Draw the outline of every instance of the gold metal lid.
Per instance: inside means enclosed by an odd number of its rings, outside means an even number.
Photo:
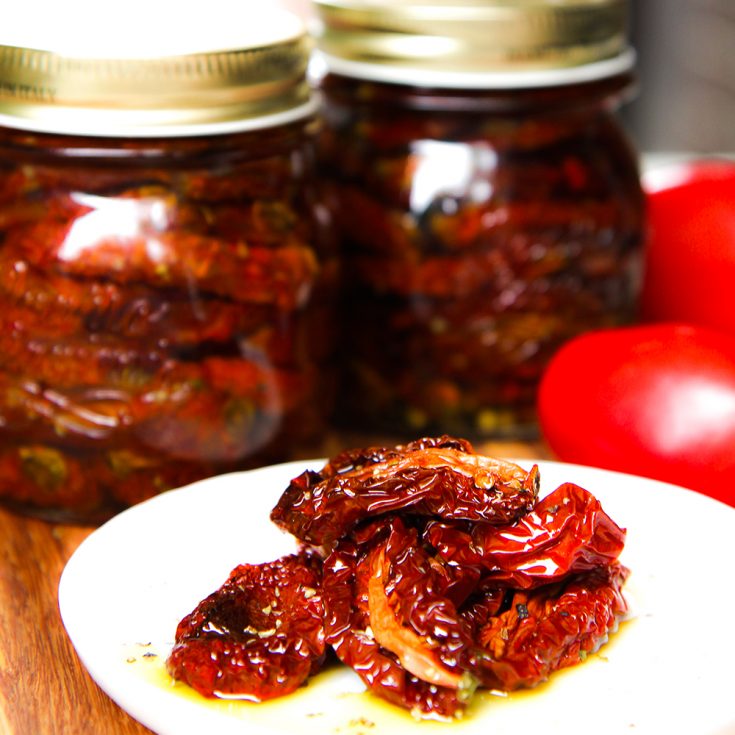
[[[37,3],[25,3],[27,13],[17,10],[0,23],[0,125],[37,131],[102,136],[180,136],[230,132],[267,127],[298,119],[313,112],[314,102],[305,76],[312,45],[299,18],[284,11],[270,11],[254,0],[210,0],[202,4],[173,3],[168,0],[131,0],[120,6],[82,0],[61,3],[50,0],[39,14]]]
[[[529,86],[566,83],[598,78],[629,68],[634,60],[627,42],[628,0],[461,0],[455,3],[450,0],[314,0],[319,20],[318,43],[331,69],[351,75],[385,81],[452,86]]]

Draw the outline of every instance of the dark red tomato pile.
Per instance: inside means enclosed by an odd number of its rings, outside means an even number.
[[[534,686],[556,670],[577,664],[604,643],[627,609],[621,590],[629,571],[618,561],[626,536],[588,491],[567,482],[539,501],[539,468],[527,471],[514,464],[477,455],[467,440],[445,437],[421,439],[404,446],[357,449],[333,456],[319,472],[307,471],[293,479],[271,513],[272,521],[301,541],[301,552],[269,563],[238,566],[223,585],[180,622],[168,664],[170,674],[205,695],[261,701],[292,692],[319,670],[330,649],[358,674],[371,692],[424,718],[451,719],[464,713],[477,687],[507,690]]]
[[[665,170],[665,179],[658,174],[647,181],[649,224],[639,326],[591,332],[567,343],[553,357],[540,384],[538,400],[539,423],[546,441],[559,459],[638,474],[688,487],[735,506],[735,271],[735,161],[700,161]]]

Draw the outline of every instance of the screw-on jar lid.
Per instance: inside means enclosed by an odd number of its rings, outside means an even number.
[[[509,87],[572,83],[604,77],[631,68],[634,56],[627,43],[628,0],[411,0],[314,0],[320,20],[319,45],[333,71],[381,81],[456,87]]]
[[[303,117],[314,110],[305,74],[312,46],[299,19],[284,11],[268,10],[255,0],[209,0],[205,3],[184,3],[167,0],[134,0],[114,5],[91,0],[49,1],[39,8],[39,3],[16,3],[0,22],[0,125],[36,131],[105,136],[175,136],[230,132],[272,126]]]

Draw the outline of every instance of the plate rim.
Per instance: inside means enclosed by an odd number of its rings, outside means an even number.
[[[213,484],[226,486],[243,478],[263,475],[267,478],[274,473],[287,475],[292,470],[294,478],[304,470],[322,466],[326,460],[320,458],[284,462],[248,470],[233,472],[208,478],[171,490],[139,503],[121,512],[91,532],[78,546],[68,560],[59,579],[58,590],[58,600],[59,610],[66,634],[70,640],[80,661],[90,674],[98,687],[131,716],[162,735],[177,733],[177,729],[171,730],[165,721],[158,721],[159,714],[165,717],[165,713],[147,713],[142,720],[134,702],[132,708],[128,698],[111,692],[99,682],[100,672],[94,662],[90,662],[77,647],[77,643],[68,628],[68,620],[74,618],[72,601],[69,597],[70,583],[78,565],[83,564],[86,556],[99,543],[104,543],[108,534],[134,521],[140,515],[145,516],[153,505],[155,513],[184,496],[195,495]],[[568,470],[573,474],[591,474],[592,478],[599,476],[607,480],[632,481],[673,493],[703,509],[712,512],[730,511],[735,522],[735,509],[716,499],[685,487],[649,478],[593,466],[563,462],[553,459],[541,459],[522,457],[509,460],[524,466],[539,465],[543,485],[544,467],[551,468],[560,473]],[[248,732],[259,735],[271,732],[248,722]],[[278,491],[275,487],[271,498],[275,501]],[[552,488],[542,489],[542,495]],[[735,717],[731,725],[735,728]]]

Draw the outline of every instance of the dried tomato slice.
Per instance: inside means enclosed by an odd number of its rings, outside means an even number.
[[[306,543],[301,557],[288,557],[268,565],[238,567],[226,584],[180,623],[169,667],[181,666],[179,677],[204,693],[262,699],[289,692],[310,675],[308,662],[287,657],[282,669],[269,668],[270,640],[278,632],[299,634],[305,619],[317,636],[319,655],[309,658],[315,671],[327,645],[356,672],[372,693],[411,711],[416,717],[446,720],[462,715],[477,686],[506,689],[536,685],[557,669],[575,664],[602,644],[627,610],[621,590],[629,571],[618,562],[626,532],[615,524],[590,492],[567,482],[537,503],[538,469],[526,472],[515,465],[476,455],[468,441],[443,435],[393,447],[370,447],[344,451],[331,458],[319,472],[307,472],[294,479],[271,516]],[[308,595],[300,596],[298,579],[281,568],[292,558],[309,567],[316,562],[320,572]],[[274,623],[270,601],[281,590],[294,604]],[[314,558],[317,542],[328,552],[321,565]],[[258,651],[265,650],[256,663],[246,661],[246,651]],[[313,597],[318,597],[318,607],[303,611]],[[246,684],[236,681],[243,669]]]
[[[277,247],[251,246],[242,241],[226,242],[217,237],[190,232],[166,231],[157,233],[143,217],[141,222],[142,234],[130,237],[80,232],[79,238],[73,230],[74,222],[46,220],[7,232],[4,244],[8,251],[39,269],[53,269],[68,276],[98,279],[107,278],[121,285],[142,282],[152,287],[184,289],[195,283],[202,292],[223,296],[248,303],[276,304],[289,311],[306,304],[319,270],[315,252],[307,244],[295,239]],[[154,233],[156,246],[152,248],[149,241]]]
[[[150,453],[126,447],[109,448],[77,449],[73,452],[50,441],[32,441],[16,444],[1,431],[3,443],[0,447],[0,499],[7,505],[21,509],[31,509],[55,520],[65,520],[83,517],[89,521],[99,523],[108,518],[111,511],[119,510],[166,490],[183,486],[212,474],[213,467],[204,463],[151,457]]]
[[[371,451],[364,462],[342,466],[329,463],[322,473],[308,471],[293,480],[271,513],[271,520],[305,542],[327,545],[341,537],[360,521],[373,516],[409,509],[414,514],[501,524],[511,522],[530,510],[536,502],[539,483],[538,467],[527,472],[517,465],[467,452],[466,447],[437,446],[427,441],[416,445]],[[371,461],[370,456],[378,457],[383,452],[383,461]]]
[[[557,580],[570,573],[589,570],[616,561],[624,546],[626,533],[603,510],[599,501],[587,491],[573,483],[564,483],[538,503],[533,510],[509,526],[495,527],[479,523],[472,526],[439,522],[429,524],[425,534],[427,541],[436,548],[440,557],[450,564],[479,567],[494,584],[526,589]]]
[[[59,378],[61,382],[29,380],[7,371],[0,355],[0,435],[16,440],[20,433],[26,442],[62,443],[67,448],[130,449],[147,455],[151,463],[165,459],[224,463],[241,461],[266,445],[275,436],[282,411],[295,411],[316,389],[316,379],[310,370],[279,370],[270,365],[232,358],[209,357],[196,363],[171,362],[156,374],[132,369],[108,370],[98,385],[83,382],[101,370],[102,366],[61,355],[42,363],[46,378]],[[201,466],[200,475],[218,470],[213,466]]]
[[[224,342],[261,330],[274,319],[275,309],[263,304],[241,304],[199,296],[195,303],[173,292],[134,284],[126,288],[98,279],[79,280],[52,273],[43,275],[25,262],[0,254],[0,313],[4,330],[14,329],[36,339],[57,339],[85,335],[107,338],[113,336],[147,340],[149,345],[194,346],[204,342]]]
[[[389,447],[381,446],[347,449],[330,458],[320,472],[323,477],[330,477],[347,471],[364,467],[368,465],[381,463],[400,456],[402,452],[433,448],[451,448],[469,454],[473,454],[474,450],[470,442],[465,439],[444,435],[437,437],[425,437],[411,442],[403,446]]]
[[[176,633],[176,643],[167,662],[168,671],[174,678],[185,682],[206,697],[222,697],[262,701],[289,693],[302,685],[322,664],[325,653],[322,604],[320,590],[320,562],[314,555],[304,553],[283,557],[270,563],[236,566],[223,586],[200,603],[195,610],[179,623]]]
[[[324,562],[323,588],[326,639],[342,662],[352,667],[372,692],[423,717],[446,719],[457,715],[464,709],[475,687],[475,679],[467,672],[464,658],[473,646],[469,626],[460,617],[454,604],[445,596],[446,576],[421,546],[416,531],[407,527],[398,516],[378,521],[370,527],[370,540],[364,543],[344,538]]]
[[[545,585],[531,591],[514,591],[507,611],[481,621],[482,616],[474,617],[476,641],[487,654],[480,658],[476,673],[485,687],[512,690],[522,687],[531,687],[546,679],[553,671],[580,663],[588,653],[595,652],[606,640],[628,610],[621,589],[630,572],[618,562],[567,578],[563,583]],[[472,609],[465,614],[466,619],[473,620],[473,613]]]

